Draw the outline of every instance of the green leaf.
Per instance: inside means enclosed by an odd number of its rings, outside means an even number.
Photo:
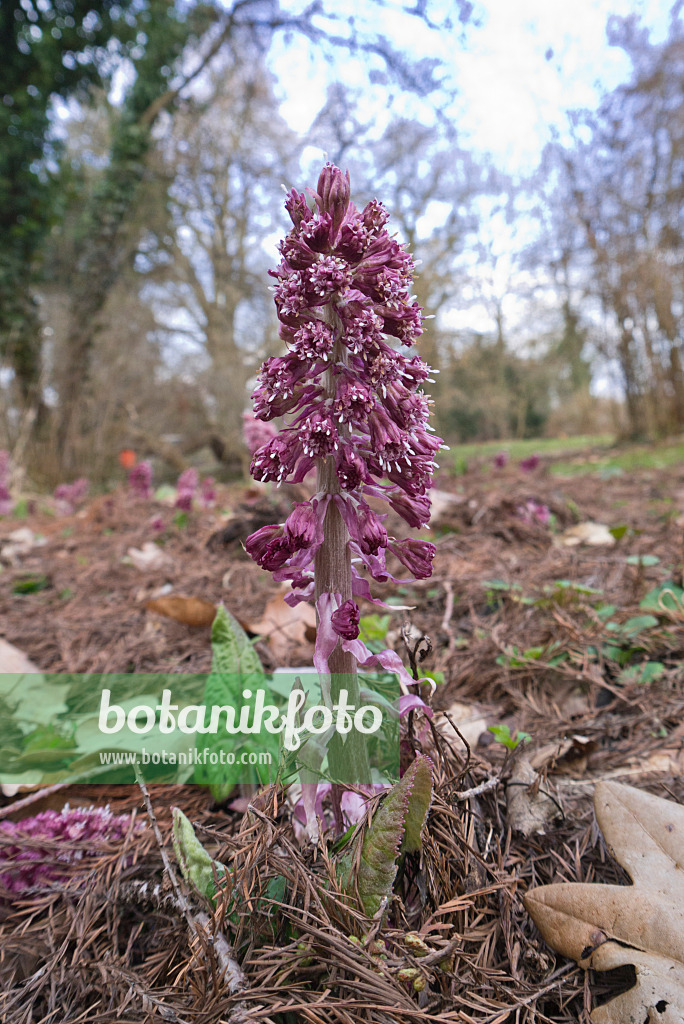
[[[49,581],[47,577],[43,575],[41,576],[28,576],[22,579],[16,581],[12,588],[12,593],[17,595],[30,594],[38,592],[50,586]]]
[[[622,524],[614,527],[609,528],[609,532],[616,540],[620,540],[628,533],[630,529],[629,525],[625,524]]]
[[[509,726],[505,724],[491,726],[487,729],[494,735],[496,742],[500,743],[508,749],[513,750],[522,742],[527,742],[531,740],[530,734],[523,731],[516,731],[515,735],[511,734]]]
[[[653,662],[649,661],[647,662],[631,666],[622,670],[618,678],[620,683],[627,683],[634,682],[643,684],[647,684],[655,681],[661,677],[665,671],[665,665],[660,662]]]
[[[365,911],[370,917],[377,912],[383,899],[391,894],[397,871],[397,859],[400,853],[413,851],[421,849],[421,833],[425,823],[432,796],[432,773],[431,762],[423,755],[418,755],[408,768],[402,778],[387,794],[364,837],[357,879],[358,892]],[[352,880],[350,876],[342,883],[346,889],[350,889]],[[349,862],[346,857],[342,862],[345,866]]]
[[[420,851],[422,847],[422,832],[425,825],[432,798],[432,772],[431,763],[425,756],[418,756],[413,763],[416,767],[413,787],[410,794],[405,822],[401,851],[407,853]]]
[[[626,558],[626,564],[647,567],[658,565],[660,561],[660,557],[653,555],[632,555]]]
[[[359,623],[360,633],[360,639],[366,644],[373,641],[384,641],[390,624],[390,615],[386,615],[380,616],[376,614],[371,614],[361,618]]]
[[[643,610],[662,614],[666,611],[684,613],[684,589],[671,581],[667,581],[652,589],[642,600],[639,607]]]
[[[265,687],[265,675],[259,658],[245,631],[224,605],[219,605],[212,625],[211,638],[213,655],[212,669],[205,686],[203,702],[206,706],[239,706],[243,704],[242,693],[244,689],[256,690]],[[217,802],[225,800],[239,781],[244,781],[245,769],[241,763],[209,765],[205,763],[197,766],[194,779],[197,783],[208,784],[212,795]],[[219,734],[211,739],[208,735],[204,747],[212,752],[246,750],[251,747],[249,736],[228,736]],[[275,749],[277,762],[277,738],[270,735],[258,736],[259,746],[254,752],[264,751],[270,739]],[[258,774],[255,769],[255,782]]]
[[[172,811],[173,819],[173,846],[178,864],[185,881],[205,897],[210,898],[216,893],[215,872],[220,877],[226,873],[226,867],[218,861],[213,860],[196,837],[192,824],[178,807],[174,807]]]
[[[658,619],[651,615],[645,615],[643,616],[636,616],[629,619],[621,626],[621,631],[629,636],[633,636],[646,630],[658,626]]]
[[[423,673],[423,678],[428,678],[432,680],[436,685],[443,685],[445,682],[445,678],[444,673],[438,670]]]
[[[594,609],[597,616],[603,620],[608,619],[616,612],[616,605],[612,604],[602,605],[604,604],[598,606]]]
[[[579,594],[594,595],[602,594],[602,590],[590,586],[566,579],[561,579],[553,582],[553,589],[558,590],[571,590]]]

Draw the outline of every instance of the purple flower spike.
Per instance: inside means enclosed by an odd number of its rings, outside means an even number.
[[[253,453],[252,474],[260,481],[300,483],[312,469],[317,471],[317,493],[307,502],[296,505],[284,525],[265,527],[248,538],[245,549],[258,564],[293,586],[287,601],[314,600],[319,616],[314,662],[323,680],[354,679],[358,665],[397,673],[404,688],[415,684],[394,651],[373,653],[359,640],[357,596],[373,600],[368,579],[394,580],[385,563],[390,550],[417,579],[430,577],[436,547],[422,540],[401,540],[389,535],[375,506],[381,498],[412,527],[424,527],[430,516],[429,492],[439,449],[445,447],[430,425],[430,406],[422,387],[432,371],[415,353],[408,355],[397,348],[413,346],[422,333],[422,312],[411,293],[414,264],[411,255],[387,230],[388,212],[375,198],[360,211],[351,200],[349,175],[327,163],[310,198],[292,189],[284,203],[294,226],[279,247],[281,262],[271,274],[281,337],[288,347],[285,354],[265,360],[253,395],[255,416],[263,425],[280,416],[284,424],[277,435],[268,435]]]
[[[507,464],[509,460],[509,454],[505,451],[501,451],[495,456],[494,461],[494,466],[498,469],[503,469]]]

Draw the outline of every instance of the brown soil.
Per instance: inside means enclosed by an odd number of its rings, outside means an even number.
[[[528,887],[553,881],[625,882],[626,876],[607,854],[594,822],[590,796],[596,778],[615,778],[679,801],[683,800],[684,616],[679,608],[650,631],[631,661],[664,664],[664,672],[650,684],[624,678],[614,661],[590,654],[608,642],[599,604],[616,605],[610,619],[620,624],[639,614],[643,595],[668,578],[681,585],[684,466],[601,479],[595,475],[562,480],[549,474],[547,461],[529,475],[483,467],[437,483],[458,498],[433,526],[438,550],[433,578],[402,589],[402,603],[415,606],[411,622],[432,638],[433,655],[424,668],[445,675],[432,703],[439,708],[475,703],[490,724],[503,723],[532,735],[525,750],[561,811],[545,833],[525,837],[507,821],[505,784],[513,761],[487,731],[468,756],[421,728],[417,738],[435,760],[437,789],[422,862],[409,862],[399,888],[402,899],[382,929],[333,897],[325,853],[296,848],[288,805],[273,791],[254,813],[212,808],[205,791],[192,786],[152,791],[165,836],[172,802],[183,807],[234,874],[241,905],[226,927],[246,975],[244,988],[230,996],[212,971],[212,952],[189,944],[184,923],[159,907],[134,905],[120,894],[131,879],[162,879],[160,852],[148,828],[128,851],[106,850],[85,887],[82,876],[24,904],[0,905],[0,1017],[7,1022],[132,1020],[322,1022],[467,1021],[488,1024],[587,1021],[590,1006],[628,985],[628,974],[592,978],[545,947],[524,909],[521,898]],[[0,574],[0,635],[22,649],[41,669],[53,671],[206,671],[210,664],[209,630],[191,628],[145,611],[145,602],[170,583],[172,592],[225,603],[245,625],[259,621],[277,587],[240,549],[239,539],[260,523],[255,508],[263,498],[234,490],[221,498],[237,510],[226,543],[216,535],[225,521],[212,512],[193,513],[185,529],[172,525],[173,510],[131,503],[123,492],[97,499],[73,518],[0,521],[0,543],[17,526],[28,525],[48,542]],[[397,972],[416,963],[402,944],[406,930],[419,930],[435,953],[449,948],[446,971],[431,960],[423,993],[413,993]],[[556,541],[566,526],[589,520],[630,529],[613,547],[561,547]],[[160,539],[170,560],[165,569],[143,572],[121,561],[128,549],[155,538],[149,522],[158,513],[168,524]],[[517,511],[529,498],[547,505],[556,519],[553,527],[524,524]],[[140,794],[124,787],[101,794],[116,811],[141,807]],[[263,899],[270,878],[286,879],[280,914],[268,916]],[[52,795],[53,805],[93,799],[94,788],[74,787]],[[36,593],[16,595],[12,587],[28,575],[46,576],[49,585]],[[303,640],[289,652],[289,664],[311,663],[312,646]],[[402,613],[393,614],[389,638],[400,652]],[[492,787],[463,801],[459,795],[492,777]],[[639,567],[626,560],[634,555],[657,555],[657,564]],[[267,667],[274,667],[267,637],[256,645]],[[564,579],[601,592],[587,594],[556,584]],[[518,585],[505,591],[486,585],[489,579]],[[380,934],[385,944],[384,962],[372,943]],[[569,653],[564,663],[547,664],[561,650]],[[539,657],[519,654],[540,647]]]

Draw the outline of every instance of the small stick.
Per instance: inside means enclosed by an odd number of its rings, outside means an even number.
[[[6,807],[0,808],[0,819],[1,819],[18,810],[22,810],[26,807],[64,788],[71,783],[61,782],[48,787],[38,790],[19,800],[7,805]]]
[[[496,788],[500,783],[500,777],[493,777],[470,789],[456,794],[456,799],[459,801],[464,801],[472,797],[478,796]]]

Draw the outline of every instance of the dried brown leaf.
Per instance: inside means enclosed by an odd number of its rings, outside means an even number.
[[[157,613],[194,628],[211,626],[216,614],[216,606],[212,603],[196,597],[188,597],[177,595],[167,595],[146,602],[146,609]]]
[[[634,884],[629,886],[569,883],[533,888],[525,897],[525,905],[547,943],[564,955],[576,959],[584,969],[608,970],[629,964],[636,968],[637,985],[591,1013],[593,1024],[683,1024],[684,1016],[684,807],[634,788],[612,782],[601,782],[595,787],[594,800],[597,820],[616,859],[625,867]]]
[[[243,626],[250,633],[264,635],[275,659],[279,663],[284,663],[293,649],[307,643],[315,642],[316,614],[312,606],[304,602],[292,607],[285,602],[283,593],[278,593],[267,603],[261,620],[254,622],[244,622]]]

